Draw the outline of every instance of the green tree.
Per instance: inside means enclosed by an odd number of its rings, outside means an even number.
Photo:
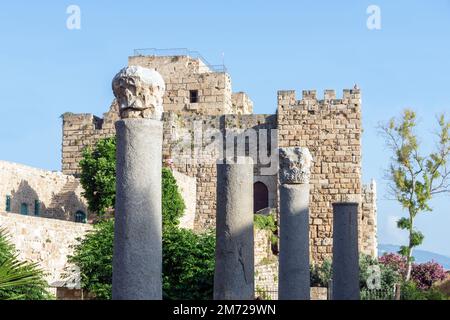
[[[7,236],[4,230],[0,230],[0,300],[45,300],[53,298],[47,290],[48,285],[44,278],[44,274],[37,264],[24,261],[19,261],[15,247],[8,241]]]
[[[407,245],[401,247],[400,253],[407,258],[407,264],[406,280],[410,281],[413,258],[413,249],[423,243],[424,235],[415,228],[415,219],[419,213],[431,211],[430,200],[437,194],[449,193],[450,177],[448,162],[450,151],[450,141],[449,136],[450,122],[446,120],[444,115],[439,116],[438,120],[439,128],[437,135],[438,139],[435,151],[426,156],[421,155],[421,147],[415,130],[417,126],[416,113],[411,110],[405,110],[400,119],[391,119],[389,123],[380,127],[388,146],[393,153],[388,175],[391,191],[395,198],[409,214],[398,221],[399,229],[408,230],[409,240]]]
[[[88,203],[89,210],[103,215],[109,209],[114,208],[115,198],[115,186],[116,148],[116,140],[113,136],[112,138],[103,139],[98,141],[94,148],[86,148],[83,152],[83,158],[80,162],[81,173],[80,180],[84,190],[83,196],[85,197]]]

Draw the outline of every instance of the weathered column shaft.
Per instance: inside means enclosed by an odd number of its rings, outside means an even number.
[[[217,164],[217,201],[216,234],[217,243],[216,248],[216,263],[214,283],[214,300],[254,300],[254,244],[253,215],[253,163],[246,158],[236,163]]]
[[[113,300],[162,300],[162,219],[161,196],[162,122],[157,120],[147,119],[125,119],[116,122],[117,140],[117,166],[116,197],[113,279]]]
[[[333,206],[333,263],[332,300],[360,300],[359,275],[359,263],[358,240],[358,203],[335,203]]]
[[[310,300],[310,285],[309,218],[310,180],[312,157],[307,148],[291,147],[291,148],[280,148],[280,171],[279,175],[280,181],[280,242],[279,267],[279,300]]]
[[[309,228],[309,193],[310,189],[309,184],[300,184],[298,185],[284,185],[280,186],[280,242],[279,265],[279,300],[310,300],[310,295]]]

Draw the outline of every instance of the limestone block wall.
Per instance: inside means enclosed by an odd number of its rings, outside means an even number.
[[[155,69],[161,74],[165,81],[166,85],[166,92],[164,98],[164,110],[182,113],[195,113],[213,115],[232,113],[232,88],[230,76],[224,72],[214,72],[199,59],[186,56],[135,56],[129,58],[129,66],[138,66]],[[198,102],[191,104],[190,97],[190,90],[196,90],[198,94]]]
[[[175,169],[179,172],[197,179],[196,198],[196,211],[195,230],[201,230],[215,227],[216,202],[216,162],[224,153],[221,148],[225,146],[223,139],[228,134],[244,135],[252,128],[257,134],[261,129],[276,130],[276,117],[272,115],[225,115],[219,116],[197,115],[182,115],[174,113],[165,113],[163,117],[164,125],[163,158],[172,160]],[[275,193],[270,194],[270,201],[276,209],[277,204],[276,193],[276,187],[277,171],[271,172],[271,175],[264,175],[264,169],[268,165],[260,165],[259,158],[253,161],[258,164],[255,167],[255,181],[264,181]],[[258,135],[256,148],[265,143],[270,154],[277,147],[276,138],[276,132],[272,132],[274,142],[268,137],[267,141],[260,142]],[[245,151],[248,156],[248,143]],[[194,145],[201,147],[194,149]]]
[[[312,263],[321,261],[332,256],[332,203],[335,202],[351,200],[360,202],[362,189],[361,176],[361,98],[360,90],[345,90],[342,99],[336,99],[335,91],[327,90],[323,100],[317,100],[316,91],[304,91],[302,99],[297,101],[295,91],[279,91],[278,96],[278,135],[280,147],[296,146],[309,148],[314,160],[311,178],[311,197],[310,209],[311,218],[310,233]]]
[[[19,259],[38,263],[45,273],[47,282],[51,285],[56,282],[60,282],[64,280],[65,268],[70,266],[67,262],[67,256],[73,253],[72,245],[76,244],[76,238],[84,236],[88,231],[92,229],[91,225],[51,219],[0,212],[0,228],[5,229],[10,238],[10,240],[15,246],[18,251]]]
[[[1,211],[7,211],[6,204],[8,197],[10,204],[10,212],[17,213],[22,213],[22,206],[26,206],[29,215],[33,215],[37,214],[42,217],[46,217],[64,220],[74,221],[76,212],[81,211],[88,215],[87,205],[86,201],[81,195],[83,190],[78,179],[72,176],[63,174],[58,172],[52,172],[34,168],[15,163],[0,161],[0,191]]]
[[[93,146],[100,139],[110,137],[115,135],[115,123],[119,118],[118,104],[114,101],[109,111],[105,113],[103,118],[96,117],[91,114],[77,114],[67,113],[62,116],[63,120],[62,133],[63,138],[62,143],[62,171],[64,174],[77,176],[80,172],[79,167],[79,163],[82,158],[82,152],[85,147]]]

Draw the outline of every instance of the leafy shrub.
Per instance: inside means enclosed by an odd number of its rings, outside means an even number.
[[[164,168],[162,170],[162,205],[163,227],[174,227],[179,226],[179,220],[183,215],[185,208],[185,204],[183,199],[180,193],[175,179],[170,169]]]
[[[21,262],[17,259],[17,255],[15,247],[8,241],[5,231],[0,230],[0,300],[48,300],[54,298],[47,290],[48,285],[44,278],[44,272],[35,263]]]
[[[86,235],[83,239],[77,238],[78,244],[74,246],[74,250],[73,255],[68,257],[68,261],[78,266],[81,272],[81,286],[90,293],[94,294],[96,298],[102,300],[111,299],[112,293],[112,266],[113,250],[114,228],[114,219],[109,219],[100,222],[94,225],[94,229]]]
[[[83,196],[85,197],[88,203],[89,210],[100,214],[104,214],[109,209],[113,208],[115,203],[116,153],[116,139],[114,137],[105,139],[99,140],[93,149],[88,148],[83,151],[83,158],[80,162],[81,173],[80,180],[84,190]]]
[[[393,268],[388,265],[384,265],[379,262],[379,260],[368,255],[360,255],[360,289],[370,289],[369,284],[372,280],[375,285],[374,277],[379,270],[379,290],[386,293],[389,297],[393,294],[395,285],[401,282],[401,275]]]
[[[439,263],[433,262],[429,262],[420,264],[413,263],[412,265],[411,280],[416,284],[417,288],[423,290],[427,290],[431,288],[434,284],[445,279],[446,275],[444,269]],[[379,260],[381,264],[388,266],[395,270],[404,277],[405,277],[407,269],[407,258],[406,258],[398,254],[389,253],[382,256]]]
[[[205,234],[196,234],[191,231],[178,228],[165,229],[163,236],[163,291],[165,299],[176,300],[213,300],[213,287],[215,263],[215,234],[210,232]]]
[[[310,269],[311,285],[313,287],[328,287],[330,281],[332,277],[332,264],[331,260],[326,260],[320,265],[311,265]]]
[[[411,277],[417,285],[419,289],[426,290],[430,289],[433,285],[438,282],[446,279],[446,274],[443,266],[433,261],[429,262],[420,264],[413,264],[412,272]]]
[[[404,300],[448,300],[446,295],[435,288],[431,288],[427,290],[423,290],[419,288],[415,281],[409,281],[403,283],[401,289],[401,299]]]
[[[277,226],[274,214],[266,215],[259,214],[255,214],[254,217],[254,224],[255,228],[262,230],[266,230],[274,232],[278,231],[277,230]]]

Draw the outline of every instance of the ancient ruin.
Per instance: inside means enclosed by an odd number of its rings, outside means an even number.
[[[161,184],[163,127],[159,117],[163,109],[161,104],[164,91],[164,83],[160,75],[155,71],[140,67],[130,67],[122,70],[113,80],[113,88],[117,101],[121,101],[121,110],[122,120],[116,121],[117,143],[115,228],[113,266],[113,300],[162,300],[162,190]]]
[[[280,149],[280,212],[280,242],[279,265],[279,298],[282,300],[310,300],[310,267],[309,224],[310,172],[312,164],[312,158],[308,148],[292,147]]]

